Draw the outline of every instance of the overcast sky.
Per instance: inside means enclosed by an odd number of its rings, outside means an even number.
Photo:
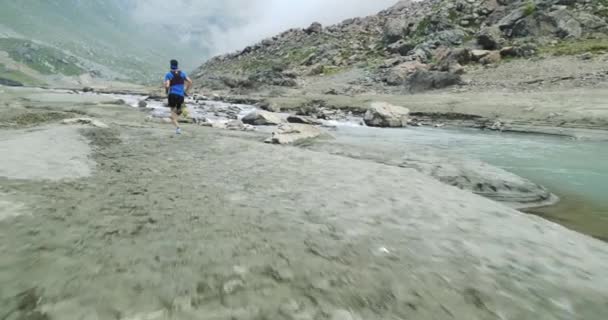
[[[211,48],[212,53],[217,54],[239,49],[245,46],[293,27],[305,27],[314,21],[318,21],[326,25],[336,23],[348,18],[373,14],[394,4],[398,0],[171,0],[137,0],[135,18],[138,22],[151,23],[161,23],[175,26],[183,30],[185,35],[190,31],[207,29],[212,31],[210,36],[205,36],[200,42]]]

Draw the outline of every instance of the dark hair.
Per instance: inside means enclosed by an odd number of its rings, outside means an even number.
[[[177,69],[178,67],[178,61],[174,59],[170,61],[170,63],[171,69]]]

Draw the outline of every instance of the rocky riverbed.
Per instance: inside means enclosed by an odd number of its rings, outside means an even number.
[[[318,319],[455,318],[479,319],[543,317],[549,319],[602,319],[606,313],[608,250],[607,244],[444,183],[412,167],[380,163],[365,158],[332,154],[314,144],[306,149],[265,144],[268,133],[219,130],[197,125],[184,126],[185,135],[175,136],[168,125],[145,120],[149,114],[116,102],[114,98],[40,92],[10,92],[3,88],[3,97],[10,97],[11,104],[2,110],[1,149],[12,154],[11,166],[4,165],[0,185],[0,282],[1,316],[8,319],[85,319],[257,319],[261,318]],[[102,128],[79,124],[61,124],[61,118],[91,117],[109,127]],[[37,157],[16,150],[34,146],[41,150]],[[77,141],[86,145],[65,150],[62,141]],[[54,169],[53,176],[35,170],[45,163]],[[63,161],[51,155],[68,152],[72,161]]]

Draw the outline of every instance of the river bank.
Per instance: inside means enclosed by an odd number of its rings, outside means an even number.
[[[550,319],[600,319],[606,313],[608,250],[605,243],[440,182],[418,171],[292,147],[263,144],[266,132],[237,132],[187,125],[179,138],[167,125],[146,121],[148,113],[103,98],[56,96],[38,92],[44,99],[12,99],[9,109],[3,109],[3,117],[20,109],[29,121],[0,130],[2,148],[16,138],[48,140],[45,144],[20,144],[20,148],[43,146],[40,155],[62,148],[68,137],[80,136],[88,147],[71,149],[83,171],[64,170],[60,178],[52,181],[42,174],[0,178],[0,250],[3,256],[0,267],[2,317],[38,316],[53,319],[79,319],[85,317],[121,319],[212,318],[223,319],[290,318],[311,319],[419,317],[483,319],[492,318],[526,318],[541,314]],[[77,114],[104,122],[109,128],[59,125],[59,119]],[[28,157],[14,160],[16,172],[31,173]],[[45,159],[56,166],[76,168],[72,162]],[[54,118],[42,117],[54,112]]]

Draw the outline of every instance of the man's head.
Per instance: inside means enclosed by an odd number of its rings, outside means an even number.
[[[170,61],[170,64],[171,70],[178,70],[179,66],[178,68],[178,61],[174,59]]]

